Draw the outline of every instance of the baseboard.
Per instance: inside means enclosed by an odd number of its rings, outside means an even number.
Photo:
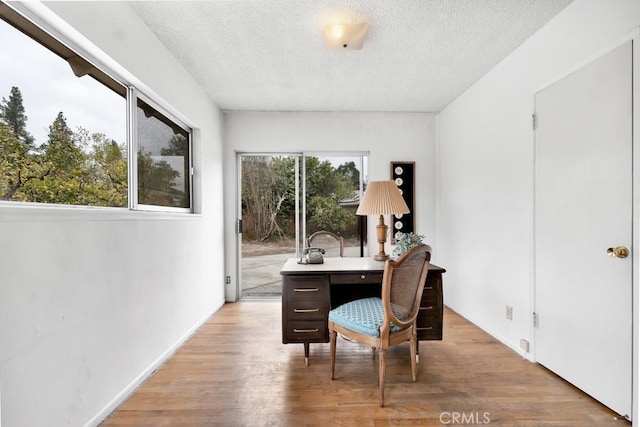
[[[92,427],[97,426],[102,422],[137,389],[143,383],[162,365],[175,354],[175,353],[184,343],[190,339],[201,326],[222,307],[223,304],[213,310],[207,314],[201,319],[160,356],[152,362],[150,366],[139,375],[127,386],[119,393],[101,410],[85,424],[85,427]]]

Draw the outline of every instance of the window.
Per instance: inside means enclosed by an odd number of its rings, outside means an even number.
[[[130,208],[135,209],[191,211],[191,130],[133,88],[127,91],[127,84],[117,80],[35,25],[4,3],[0,2],[0,70],[0,200],[5,201]],[[133,123],[136,131],[127,136],[128,123]],[[137,105],[137,109],[127,109],[127,102]]]
[[[191,207],[190,194],[190,167],[189,154],[190,136],[188,131],[180,127],[142,100],[137,99],[137,134],[138,140],[137,163],[137,188],[138,204],[153,205],[180,208],[187,208]]]

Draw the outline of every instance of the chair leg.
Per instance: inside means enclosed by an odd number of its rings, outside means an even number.
[[[410,339],[410,346],[411,360],[412,378],[413,382],[416,382],[417,378],[417,371],[416,367],[417,363],[417,341],[416,336],[417,335],[413,334]]]
[[[372,359],[375,359],[376,349],[376,347],[372,347],[371,350],[372,348]]]
[[[386,356],[387,350],[384,348],[380,348],[379,355],[379,379],[380,401],[380,407],[384,407],[384,389],[385,385],[386,363]]]
[[[335,365],[336,343],[337,332],[332,330],[329,331],[330,341],[330,356],[331,376],[331,380],[334,380]]]

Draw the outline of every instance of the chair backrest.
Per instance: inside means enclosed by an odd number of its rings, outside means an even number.
[[[319,247],[325,249],[325,255],[329,257],[343,257],[343,247],[344,245],[342,237],[328,231],[317,231],[307,238],[307,247]]]
[[[383,277],[382,297],[385,321],[381,330],[381,336],[385,327],[388,331],[391,323],[403,329],[410,328],[417,316],[428,271],[431,254],[431,248],[427,245],[419,245],[402,254],[398,259],[386,261]]]

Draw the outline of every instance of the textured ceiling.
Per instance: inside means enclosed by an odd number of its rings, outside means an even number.
[[[326,0],[238,0],[234,1],[159,1],[129,2],[133,9],[223,110],[296,111],[391,111],[436,112],[441,110],[569,4],[572,0]],[[362,50],[336,51],[325,49],[322,26],[336,22],[356,23],[367,22],[369,26]]]

